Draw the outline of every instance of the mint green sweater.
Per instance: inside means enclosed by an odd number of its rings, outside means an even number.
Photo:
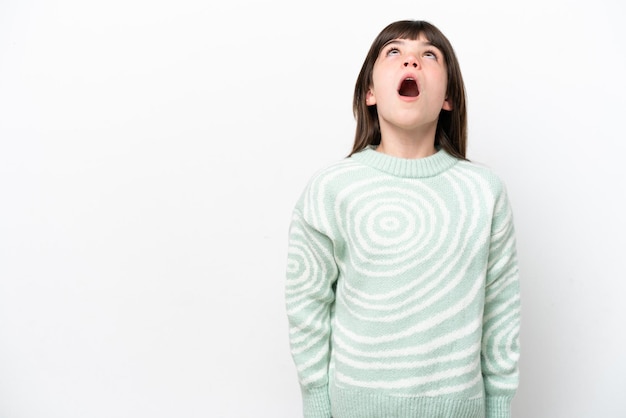
[[[457,159],[442,150],[427,158],[411,160],[392,157],[367,148],[314,174],[294,209],[290,228],[285,296],[291,349],[302,392],[304,418],[430,418],[510,417],[510,402],[518,385],[520,306],[518,271],[512,214],[503,182],[487,168]]]

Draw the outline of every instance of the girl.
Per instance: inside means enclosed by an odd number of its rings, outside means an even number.
[[[349,156],[314,175],[294,208],[290,229],[286,289],[286,301],[291,349],[302,392],[304,417],[345,418],[510,417],[510,403],[518,384],[520,306],[518,272],[512,214],[503,182],[491,171],[466,160],[466,114],[464,86],[455,53],[447,38],[433,25],[423,21],[398,21],[384,28],[372,44],[356,82],[353,105],[356,122],[355,144]]]

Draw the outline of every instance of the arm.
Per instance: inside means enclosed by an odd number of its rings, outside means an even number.
[[[302,393],[304,418],[330,418],[330,401],[328,391],[328,369],[330,358],[330,313],[334,300],[334,292],[332,286],[337,277],[337,269],[334,259],[332,242],[328,237],[307,223],[300,212],[295,210],[289,232],[288,262],[285,293],[291,351],[297,371]]]
[[[486,284],[483,324],[482,367],[486,397],[486,418],[507,418],[511,415],[510,404],[518,385],[519,332],[520,328],[520,298],[519,275],[512,213],[504,191],[496,205],[490,245]]]

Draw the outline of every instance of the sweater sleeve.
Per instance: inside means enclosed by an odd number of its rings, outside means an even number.
[[[333,245],[330,238],[306,222],[300,211],[296,209],[290,224],[285,295],[291,352],[296,368],[302,393],[304,418],[327,418],[331,417],[328,387],[328,373],[330,358],[331,310],[335,299],[333,287],[338,273],[333,253]]]
[[[486,398],[486,418],[507,418],[511,416],[510,405],[518,386],[518,363],[520,348],[519,342],[520,320],[520,297],[519,274],[512,212],[504,189],[497,201],[493,220],[487,272],[483,323],[482,368]]]

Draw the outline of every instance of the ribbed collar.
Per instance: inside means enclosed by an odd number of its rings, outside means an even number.
[[[368,147],[361,151],[352,155],[351,158],[356,161],[392,175],[405,178],[423,178],[435,176],[445,171],[455,165],[459,160],[441,149],[436,153],[428,157],[415,159],[406,159],[392,156],[376,151],[374,147]]]

